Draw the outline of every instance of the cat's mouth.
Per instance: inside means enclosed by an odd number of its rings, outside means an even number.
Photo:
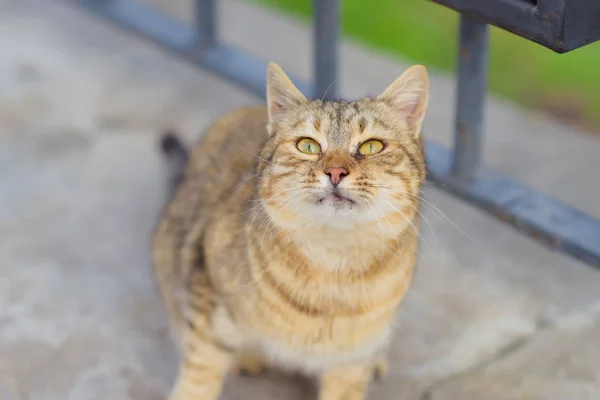
[[[347,205],[351,206],[357,203],[354,200],[343,194],[339,190],[335,189],[333,191],[318,200],[317,204],[329,203],[337,207]]]

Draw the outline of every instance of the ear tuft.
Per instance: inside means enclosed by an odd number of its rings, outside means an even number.
[[[386,89],[378,98],[389,102],[397,113],[399,117],[407,121],[411,130],[417,135],[420,134],[422,123],[427,109],[429,94],[429,79],[427,69],[421,65],[416,65],[409,68]]]
[[[308,102],[307,98],[300,92],[281,68],[280,66],[273,62],[269,62],[267,69],[267,75],[266,79],[267,85],[267,103],[269,123],[276,121],[282,115],[291,108],[299,105]]]

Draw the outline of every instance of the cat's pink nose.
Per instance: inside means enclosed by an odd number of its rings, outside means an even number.
[[[332,168],[328,168],[325,172],[330,178],[331,181],[334,186],[337,186],[343,178],[349,174],[347,170],[344,168],[338,167],[334,167]]]

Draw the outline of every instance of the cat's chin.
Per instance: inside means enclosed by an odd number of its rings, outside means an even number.
[[[336,210],[349,210],[353,209],[356,205],[355,201],[339,193],[331,193],[317,200],[316,205],[320,207],[330,207]]]
[[[335,193],[331,193],[319,198],[315,201],[306,204],[307,208],[305,214],[309,219],[314,220],[319,223],[318,225],[324,226],[338,230],[353,230],[362,224],[370,222],[373,218],[368,209],[364,208],[362,203],[360,203],[343,194]]]

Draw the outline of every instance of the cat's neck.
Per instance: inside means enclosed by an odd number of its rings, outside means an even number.
[[[311,224],[291,226],[277,226],[280,236],[287,238],[287,242],[293,247],[295,251],[305,257],[310,263],[319,268],[333,270],[350,270],[359,271],[365,269],[380,261],[390,253],[400,250],[406,237],[407,230],[411,227],[404,224],[393,226],[384,226],[375,222],[370,224],[366,224],[349,229],[336,229],[321,226],[317,228]]]

